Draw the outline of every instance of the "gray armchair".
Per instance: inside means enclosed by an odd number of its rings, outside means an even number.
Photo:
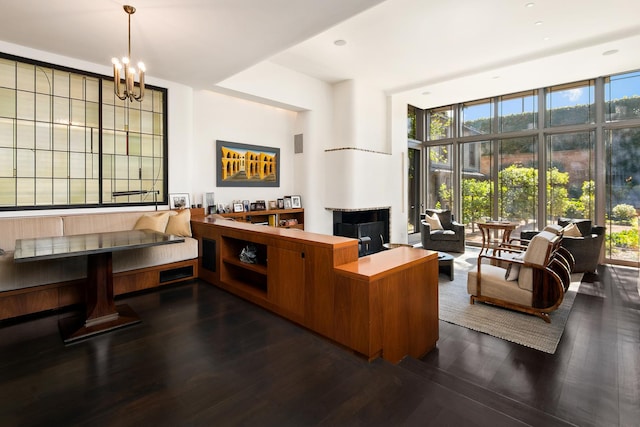
[[[575,264],[572,272],[596,272],[600,259],[604,243],[605,228],[602,226],[593,226],[591,220],[587,219],[581,219],[559,218],[557,224],[563,228],[574,222],[582,235],[575,237],[564,235],[561,244],[575,259]],[[529,240],[539,232],[535,231],[524,231],[520,234],[522,239]]]
[[[455,222],[450,210],[440,210],[428,209],[421,216],[421,222],[420,226],[422,245],[424,249],[447,252],[459,252],[463,253],[465,250],[465,232],[464,225]],[[426,215],[433,216],[434,214],[438,217],[442,226],[443,230],[433,230],[425,218]]]

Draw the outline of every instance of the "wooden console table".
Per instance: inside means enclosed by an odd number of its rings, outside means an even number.
[[[260,226],[236,221],[203,218],[192,220],[192,232],[199,242],[199,277],[301,325],[356,352],[369,360],[380,357],[395,363],[407,355],[420,357],[435,347],[438,336],[438,264],[436,252],[403,247],[385,251],[358,259],[358,243],[356,239],[305,232],[301,230]],[[248,245],[256,255],[256,263],[241,262],[239,255]]]
[[[60,328],[65,343],[71,342],[89,337],[93,335],[141,322],[136,313],[126,304],[116,306],[114,300],[112,262],[112,252],[182,242],[184,238],[146,230],[131,230],[66,236],[20,239],[16,241],[14,262],[23,262],[88,255],[88,271],[86,285],[86,313],[80,318],[68,317],[60,320]]]

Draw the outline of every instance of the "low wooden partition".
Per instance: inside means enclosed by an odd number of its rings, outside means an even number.
[[[220,219],[194,218],[192,222],[193,235],[199,240],[199,277],[228,291],[257,304],[332,340],[360,354],[370,360],[380,356],[395,363],[407,355],[420,357],[434,347],[438,338],[438,287],[437,253],[420,249],[397,248],[358,259],[358,242],[354,239],[244,223]],[[255,263],[248,263],[240,260],[243,250],[255,256]]]

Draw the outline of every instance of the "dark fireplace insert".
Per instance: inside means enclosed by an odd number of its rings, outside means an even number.
[[[334,235],[355,238],[359,240],[359,256],[363,256],[378,252],[384,249],[383,244],[389,241],[389,208],[379,209],[342,211],[334,210],[333,215],[334,231]]]

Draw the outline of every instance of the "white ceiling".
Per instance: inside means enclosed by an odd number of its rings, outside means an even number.
[[[130,0],[137,10],[132,19],[132,58],[146,63],[149,76],[182,83],[198,88],[213,88],[215,84],[253,65],[267,60],[330,82],[356,79],[393,94],[406,96],[407,101],[424,108],[620,72],[640,69],[640,0],[459,0],[455,1],[399,0]],[[0,0],[0,40],[96,63],[110,64],[110,57],[126,55],[127,16],[122,9],[122,0]],[[343,47],[333,44],[338,39],[347,41]],[[614,55],[602,55],[609,50],[618,50]]]

